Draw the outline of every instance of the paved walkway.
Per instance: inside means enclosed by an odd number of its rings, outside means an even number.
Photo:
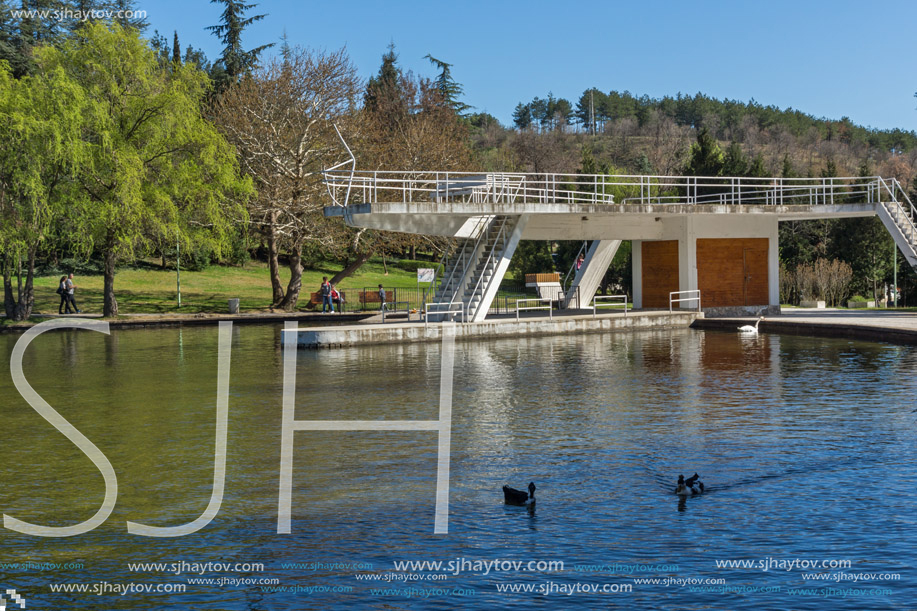
[[[761,332],[838,337],[910,344],[917,344],[917,313],[892,309],[878,309],[864,310],[784,308],[780,315],[766,316],[759,326]],[[116,320],[109,321],[112,328],[209,324],[218,321],[228,321],[254,323],[277,323],[287,320],[297,320],[306,324],[312,323],[327,324],[381,323],[381,316],[374,312],[326,315],[310,312],[253,312],[233,315],[225,314],[130,314]],[[734,331],[741,325],[754,323],[754,317],[712,318],[696,319],[692,326],[696,328]],[[555,311],[554,318],[592,318],[591,310]],[[542,312],[525,312],[522,318],[528,322],[536,322],[540,319],[548,319]],[[407,323],[407,315],[403,312],[386,318],[387,323]],[[4,327],[0,331],[15,332],[27,329],[31,323],[21,323]],[[488,321],[494,322],[515,319],[515,314],[488,316]],[[600,311],[599,318],[622,316],[622,312]],[[84,314],[73,316],[79,318],[99,318],[99,314]],[[638,316],[649,311],[628,311],[628,316]],[[411,321],[416,323],[419,315],[411,315]],[[49,319],[59,316],[47,315]]]
[[[917,312],[881,309],[861,310],[834,309],[784,308],[780,315],[766,316],[759,326],[761,332],[772,332],[872,340],[898,343],[917,344]],[[755,317],[743,317],[741,318],[706,318],[695,321],[694,326],[698,328],[733,330],[742,325],[754,323]]]

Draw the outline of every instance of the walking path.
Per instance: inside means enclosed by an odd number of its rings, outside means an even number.
[[[759,332],[847,338],[917,345],[917,312],[888,309],[863,310],[784,308],[781,314],[766,317],[759,325]],[[414,315],[410,324],[405,313],[386,316],[386,324],[381,324],[381,316],[376,312],[325,315],[313,312],[253,312],[236,314],[129,314],[109,321],[110,328],[139,328],[159,326],[202,325],[223,321],[243,323],[278,323],[295,320],[302,325],[318,325],[326,329],[339,325],[358,325],[362,344],[370,334],[391,341],[412,341],[429,335],[431,340],[436,333],[409,331],[403,329],[423,326]],[[581,331],[638,329],[647,326],[657,326],[664,321],[670,325],[690,325],[694,328],[733,331],[744,324],[754,324],[755,318],[709,318],[689,316],[665,317],[668,312],[652,311],[629,311],[626,317],[638,319],[612,322],[608,319],[626,318],[621,312],[599,312],[598,321],[592,322],[591,310],[553,312],[554,324],[539,312],[528,312],[523,315],[519,329],[512,333],[510,328],[515,321],[515,314],[489,316],[484,327],[492,333],[499,328],[500,334],[513,335],[550,334],[554,328],[560,333],[569,332],[575,327]],[[22,332],[34,324],[27,322],[1,327],[0,332]],[[71,317],[99,319],[99,314],[80,314]],[[351,344],[327,338],[323,345]],[[357,329],[337,327],[341,331],[352,337]],[[377,328],[381,333],[365,333],[366,328]],[[62,318],[55,315],[37,315],[36,318]],[[397,338],[392,336],[393,327],[400,327]]]
[[[781,315],[768,316],[759,324],[759,332],[767,332],[869,340],[908,344],[917,344],[917,312],[888,309],[854,310],[834,309],[783,308]],[[703,318],[692,323],[694,328],[709,329],[736,330],[741,325],[754,324],[755,318]]]
[[[372,315],[372,313],[321,314],[320,312],[272,312],[268,311],[233,314],[199,313],[189,314],[126,314],[107,321],[111,329],[126,328],[138,328],[162,326],[187,326],[211,324],[222,321],[257,324],[268,323],[280,323],[290,320],[297,320],[307,324],[351,324],[356,323]],[[50,320],[62,318],[89,319],[102,319],[100,314],[85,313],[69,315],[34,314],[32,318]],[[30,322],[20,322],[0,327],[0,332],[23,332],[36,323]]]

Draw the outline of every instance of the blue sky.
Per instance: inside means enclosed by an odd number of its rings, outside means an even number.
[[[781,1],[756,2],[654,1],[633,2],[457,1],[326,1],[263,0],[251,14],[268,13],[266,18],[249,29],[242,43],[247,48],[278,40],[285,30],[291,44],[330,50],[345,47],[364,79],[374,74],[389,43],[394,41],[401,67],[432,78],[437,71],[423,58],[427,53],[453,64],[453,76],[466,88],[464,101],[510,125],[514,105],[551,92],[574,103],[588,87],[657,96],[702,92],[712,96],[795,108],[815,116],[838,119],[847,115],[854,123],[879,128],[917,129],[917,72],[913,63],[917,55],[917,2]],[[223,6],[203,0],[140,0],[136,6],[147,11],[151,27],[170,37],[177,29],[183,48],[189,43],[204,50],[212,60],[220,53],[220,43],[204,27],[217,23]]]

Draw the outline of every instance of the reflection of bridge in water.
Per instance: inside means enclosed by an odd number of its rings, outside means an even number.
[[[439,172],[380,172],[331,169],[323,175],[335,205],[324,208],[326,217],[341,216],[352,226],[458,238],[454,249],[446,254],[435,281],[434,301],[446,308],[462,307],[471,321],[483,320],[505,274],[511,256],[521,239],[592,241],[584,250],[585,260],[565,290],[562,307],[587,307],[622,240],[633,240],[633,297],[635,308],[668,308],[671,291],[700,291],[703,308],[709,312],[753,313],[779,308],[778,263],[778,221],[879,216],[909,263],[917,268],[917,211],[896,179],[878,177],[838,178],[731,178]],[[696,303],[682,303],[685,308],[696,308]]]

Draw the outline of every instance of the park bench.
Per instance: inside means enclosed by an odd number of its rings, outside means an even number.
[[[375,291],[361,291],[359,295],[359,300],[363,309],[367,309],[366,304],[380,304],[380,297],[378,291],[374,290]],[[385,300],[387,304],[394,300],[394,291],[385,291]]]
[[[322,304],[322,297],[320,292],[312,292],[308,304],[306,304],[307,309],[314,309]],[[334,302],[335,307],[340,311],[344,309],[340,307],[341,301],[336,299]],[[343,291],[338,291],[343,299],[343,303],[346,303],[346,293]]]

